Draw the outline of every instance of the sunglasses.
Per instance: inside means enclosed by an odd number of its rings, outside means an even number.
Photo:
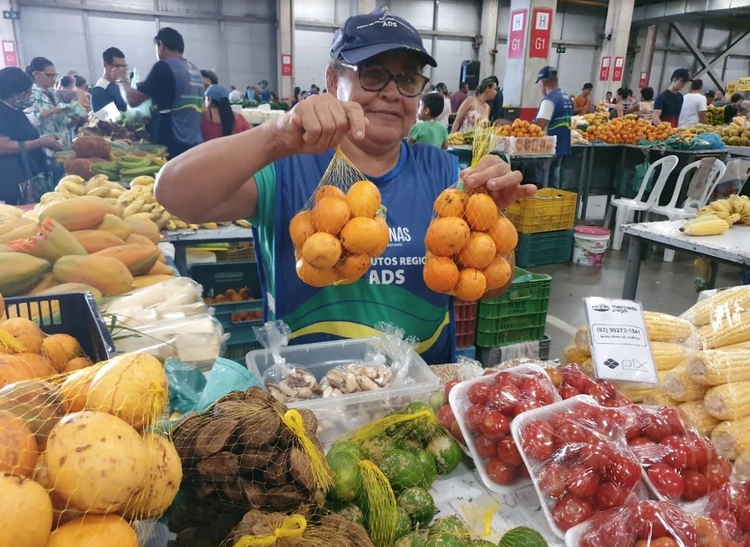
[[[359,66],[344,64],[342,65],[357,72],[359,79],[360,85],[365,91],[374,92],[378,92],[384,89],[389,85],[391,81],[394,81],[401,95],[408,97],[416,97],[420,95],[430,80],[421,74],[416,72],[406,72],[395,75],[383,67],[369,65]]]

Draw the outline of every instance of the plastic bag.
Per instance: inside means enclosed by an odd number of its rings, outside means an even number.
[[[370,268],[371,259],[381,255],[388,247],[389,233],[378,187],[367,179],[349,160],[338,147],[313,195],[302,210],[293,217],[289,225],[289,232],[295,248],[297,274],[302,281],[314,287],[353,283],[361,278]]]
[[[601,405],[607,407],[619,407],[631,402],[617,391],[613,384],[607,380],[590,378],[583,369],[573,364],[566,364],[546,371],[557,388],[561,398],[565,400],[581,395],[589,395]]]
[[[467,302],[477,301],[490,291],[504,287],[511,279],[513,274],[509,259],[518,242],[516,229],[497,207],[494,201],[484,189],[470,190],[465,188],[461,180],[453,186],[443,191],[435,200],[433,206],[435,215],[425,235],[426,259],[423,274],[426,285],[435,292],[449,294]],[[480,160],[494,149],[499,138],[492,126],[479,121],[474,129],[472,167],[476,166]]]
[[[600,407],[591,397],[581,396],[523,413],[512,423],[512,434],[531,476],[549,524],[554,533],[562,538],[567,530],[587,520],[598,511],[621,506],[637,498],[636,488],[641,480],[641,466],[628,447],[620,410]]]
[[[207,313],[208,309],[202,298],[202,286],[191,279],[180,277],[135,290],[125,295],[110,299],[102,305],[102,311],[115,316],[119,324],[134,328],[140,326],[152,324],[167,319],[178,319],[195,315]]]
[[[170,414],[176,412],[183,414],[193,411],[196,407],[207,382],[203,373],[195,367],[187,364],[175,358],[167,358],[164,365],[165,372],[169,381],[169,404]]]

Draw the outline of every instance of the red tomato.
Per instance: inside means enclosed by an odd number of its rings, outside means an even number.
[[[551,416],[548,421],[552,425],[555,430],[559,429],[562,426],[571,423],[575,423],[578,417],[575,412],[571,409],[567,409],[558,412]]]
[[[663,538],[658,538],[647,542],[648,547],[681,547],[679,543],[674,539],[670,537],[661,537]]]
[[[449,398],[449,395],[453,388],[459,383],[461,383],[457,380],[452,380],[448,382],[447,382],[444,389],[444,393],[446,400]]]
[[[750,532],[750,506],[742,506],[737,514],[738,523],[743,532]]]
[[[530,474],[528,469],[523,463],[515,468],[517,473],[520,478],[521,478],[531,479]]]
[[[667,536],[669,533],[666,527],[659,504],[665,502],[641,501],[629,507],[629,512],[628,525],[637,539],[654,539]]]
[[[457,421],[454,421],[450,428],[450,432],[455,439],[465,446],[467,444],[464,437],[459,425]]]
[[[721,487],[728,482],[732,471],[732,466],[731,462],[722,456],[717,456],[713,461],[703,468],[701,470],[708,480],[711,490],[715,490]]]
[[[726,510],[720,509],[715,509],[717,510],[710,511],[708,515],[716,524],[725,539],[735,540],[739,539],[739,526],[734,514]]]
[[[609,442],[598,439],[582,446],[579,453],[579,461],[587,466],[592,468],[598,473],[602,473],[617,456]]]
[[[654,442],[661,442],[664,437],[668,436],[671,432],[671,428],[665,417],[659,415],[654,413],[650,413],[648,420],[644,428],[644,434]]]
[[[683,470],[691,467],[695,464],[694,452],[688,443],[685,437],[677,435],[668,435],[661,440],[661,445],[668,448],[663,457],[663,462],[673,467],[678,470]]]
[[[546,373],[553,385],[557,389],[562,385],[564,380],[563,375],[560,371],[556,369],[551,368],[549,369],[545,369]]]
[[[585,499],[593,497],[599,489],[599,480],[598,473],[591,468],[585,466],[577,465],[569,469],[566,483],[568,491],[574,495]]]
[[[709,518],[702,516],[696,516],[694,520],[697,534],[699,539],[698,547],[708,547],[721,546],[722,544],[721,534],[716,524]]]
[[[498,410],[489,410],[484,413],[480,426],[482,433],[487,437],[497,441],[508,435],[510,431],[510,421],[503,413]]]
[[[551,404],[554,400],[554,397],[548,384],[543,383],[541,378],[527,378],[520,387],[522,397],[530,398],[545,405]]]
[[[747,491],[741,484],[733,483],[727,483],[722,486],[711,493],[710,498],[710,506],[714,508],[727,510],[735,514],[737,514],[741,508],[747,506],[750,502]]]
[[[560,397],[564,400],[566,400],[581,394],[577,389],[567,384],[563,384],[558,390]]]
[[[537,479],[540,488],[549,498],[559,498],[565,493],[568,474],[568,468],[563,464],[555,462],[550,462],[543,467]]]
[[[688,501],[694,501],[708,494],[710,486],[706,476],[699,472],[694,470],[685,470],[682,475],[685,485],[685,489],[681,499]]]
[[[599,431],[612,438],[616,437],[621,432],[625,425],[625,419],[622,413],[619,409],[611,408],[607,408],[599,412],[601,413],[596,421]]]
[[[583,443],[587,441],[590,438],[589,433],[582,425],[574,422],[568,421],[555,428],[555,437],[556,443],[559,447],[572,444]]]
[[[629,490],[633,488],[637,483],[641,476],[641,469],[637,460],[621,455],[615,454],[605,467],[605,476],[612,482]]]
[[[561,367],[561,371],[563,374],[564,382],[575,388],[579,393],[583,393],[587,387],[593,383],[576,365],[568,365]]]
[[[490,384],[479,382],[470,386],[467,393],[467,397],[470,402],[475,405],[483,405],[488,402],[491,389]]]
[[[503,383],[493,386],[490,390],[488,398],[488,405],[495,409],[507,414],[512,413],[521,397],[520,389],[512,383]]]
[[[500,459],[502,461],[509,465],[514,466],[522,465],[523,461],[519,451],[514,441],[511,437],[506,437],[497,443],[497,455]]]
[[[605,379],[599,379],[595,381],[602,389],[606,399],[614,399],[617,394],[616,390],[613,384]]]
[[[546,460],[550,458],[554,452],[554,432],[551,425],[547,422],[540,420],[533,420],[526,424],[522,432],[521,439],[521,446],[528,456],[537,460]]]
[[[517,474],[513,466],[510,466],[497,458],[492,458],[487,465],[487,474],[492,481],[498,484],[505,485],[512,483],[516,478]]]
[[[629,491],[611,482],[607,482],[600,485],[595,497],[596,503],[601,510],[609,509],[622,506],[625,502],[629,494]]]
[[[524,412],[538,408],[540,408],[544,405],[538,401],[533,399],[524,399],[518,402],[513,412],[514,417],[519,415]]]
[[[674,468],[667,464],[655,464],[648,469],[647,473],[654,486],[661,494],[670,499],[678,499],[683,495],[685,488],[685,482],[678,472]]]
[[[566,530],[588,519],[591,515],[593,511],[591,505],[586,501],[566,493],[555,505],[553,509],[553,519],[556,525],[562,530]]]
[[[688,432],[685,436],[686,441],[692,450],[693,453],[694,467],[701,468],[705,466],[709,463],[710,451],[709,447],[710,442],[707,438],[692,432]]]
[[[464,417],[465,421],[468,426],[469,430],[475,433],[481,432],[481,424],[484,414],[486,410],[484,406],[480,405],[476,405],[469,407]]]
[[[525,379],[525,377],[521,375],[516,374],[506,371],[500,371],[495,377],[495,381],[496,385],[510,384],[515,386],[520,387]]]
[[[456,419],[453,411],[450,405],[446,404],[439,409],[437,413],[437,418],[440,424],[447,429],[451,428],[453,423],[455,423]]]
[[[659,412],[665,417],[671,428],[671,434],[676,435],[684,435],[686,431],[680,412],[676,407],[660,407]]]
[[[475,443],[476,450],[480,457],[485,458],[493,458],[496,454],[496,442],[490,438],[483,435],[476,438]]]

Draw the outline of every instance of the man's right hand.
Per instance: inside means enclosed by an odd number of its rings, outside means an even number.
[[[315,154],[337,147],[347,134],[354,140],[363,140],[368,122],[359,103],[341,101],[330,94],[314,95],[314,96],[300,102],[277,122],[276,128],[281,146],[288,155],[304,153]]]
[[[39,138],[40,147],[58,151],[62,149],[62,144],[56,134],[49,134],[43,136]]]

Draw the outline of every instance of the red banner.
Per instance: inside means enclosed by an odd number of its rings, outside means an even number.
[[[615,57],[613,73],[613,77],[612,78],[614,82],[621,82],[623,77],[624,65],[624,57],[619,57]]]
[[[291,55],[287,54],[281,54],[281,68],[282,76],[292,76],[292,59]]]
[[[638,88],[641,89],[645,88],[648,84],[648,73],[646,72],[641,72],[640,75],[639,81]]]
[[[538,8],[533,10],[533,16],[531,30],[531,34],[529,58],[537,58],[548,59],[551,42],[552,24],[553,10],[545,8]]]
[[[16,48],[15,41],[2,40],[3,57],[4,67],[19,67],[18,58]]]
[[[603,56],[601,60],[599,79],[601,81],[607,81],[609,78],[611,61],[611,57],[607,56]]]
[[[511,13],[509,37],[508,38],[508,58],[514,58],[519,59],[524,57],[524,43],[526,27],[527,10],[516,10]]]

